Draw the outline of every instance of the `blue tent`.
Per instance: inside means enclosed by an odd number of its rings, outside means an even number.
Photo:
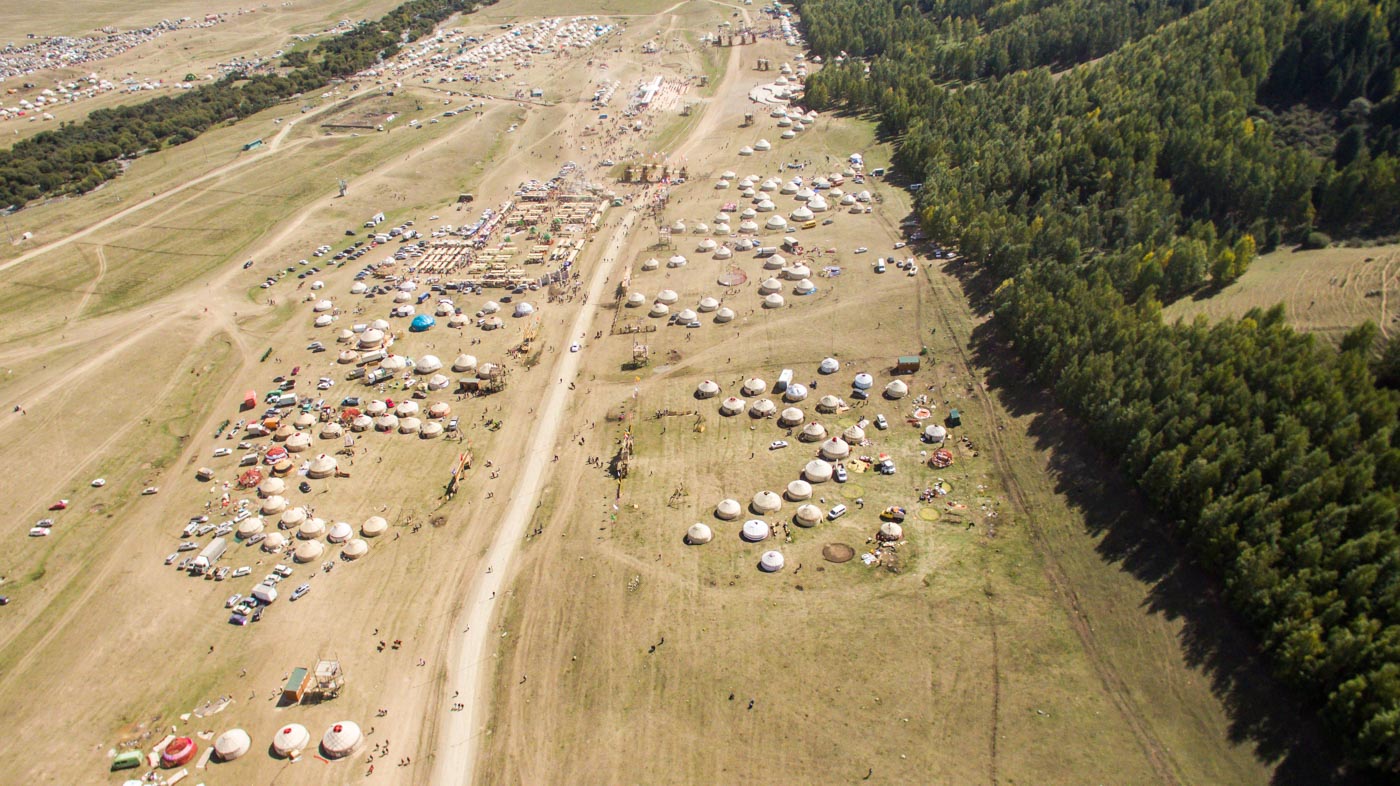
[[[409,328],[411,332],[424,332],[435,326],[436,322],[432,316],[425,314],[421,314],[414,317]]]

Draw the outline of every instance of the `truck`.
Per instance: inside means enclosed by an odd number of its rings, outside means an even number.
[[[223,537],[215,537],[195,558],[190,567],[190,572],[197,575],[201,575],[208,571],[217,560],[225,553],[227,546],[227,539]]]
[[[766,258],[774,256],[778,251],[778,247],[766,246],[758,249],[756,253],[756,258]]]
[[[780,374],[774,388],[774,393],[784,393],[793,380],[793,371],[790,369],[783,369]]]

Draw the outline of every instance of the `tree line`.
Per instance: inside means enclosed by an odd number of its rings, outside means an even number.
[[[930,238],[952,245],[995,282],[995,322],[1029,367],[1173,526],[1194,557],[1222,579],[1230,603],[1252,627],[1278,676],[1315,704],[1357,764],[1389,773],[1400,763],[1400,431],[1400,345],[1393,341],[1375,358],[1376,328],[1362,325],[1335,350],[1289,328],[1279,307],[1221,323],[1164,324],[1160,301],[1239,277],[1260,249],[1329,232],[1345,237],[1390,232],[1400,220],[1400,167],[1396,156],[1398,0],[1216,0],[1212,3],[1116,3],[1101,31],[1082,31],[1091,2],[949,3],[890,0],[800,0],[810,44],[829,64],[809,80],[805,101],[818,108],[847,106],[876,112],[884,132],[897,138],[896,169],[925,184],[916,199],[919,221]],[[977,52],[969,67],[949,67],[956,49]],[[1305,121],[1322,127],[1305,145],[1297,126]],[[984,57],[992,40],[1006,41],[1006,56]],[[833,64],[842,50],[859,57]]]
[[[454,13],[470,11],[495,0],[409,0],[373,22],[364,22],[343,34],[322,40],[311,52],[294,52],[283,65],[291,66],[283,74],[251,76],[234,74],[175,96],[164,96],[136,104],[96,110],[81,122],[68,122],[15,143],[9,150],[0,150],[0,206],[20,207],[34,199],[88,191],[118,175],[122,160],[192,140],[215,124],[245,118],[298,94],[322,89],[335,79],[347,77],[397,53],[401,44],[421,38]]]

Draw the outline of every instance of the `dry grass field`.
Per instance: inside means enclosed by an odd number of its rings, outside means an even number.
[[[740,129],[750,88],[777,76],[752,70],[757,57],[797,63],[780,39],[720,52],[699,47],[699,36],[753,8],[703,0],[605,0],[568,11],[606,15],[627,29],[604,46],[537,63],[483,93],[541,85],[543,105],[488,98],[482,114],[441,119],[440,93],[419,84],[388,98],[320,98],[311,114],[276,109],[145,159],[98,192],[25,210],[8,220],[34,239],[0,250],[0,440],[0,498],[12,501],[1,571],[0,702],[11,730],[0,768],[15,783],[121,783],[107,756],[119,742],[241,727],[253,737],[249,756],[193,772],[194,783],[492,783],[838,783],[1309,783],[1324,754],[1251,664],[1247,642],[1129,493],[1017,375],[963,295],[960,265],[894,246],[910,201],[898,187],[871,179],[873,213],[826,212],[832,224],[794,232],[807,248],[836,249],[810,261],[817,291],[765,310],[757,288],[770,274],[750,252],[715,261],[689,232],[658,248],[659,226],[602,163],[665,156],[690,170],[658,220],[707,223],[738,191],[713,189],[720,172],[814,178],[859,151],[872,168],[890,158],[865,120],[827,116],[790,141],[764,112]],[[250,387],[262,391],[292,367],[338,379],[332,329],[313,328],[309,293],[290,275],[266,291],[256,284],[343,237],[376,210],[419,227],[464,223],[567,161],[637,203],[609,211],[579,261],[588,303],[539,301],[538,365],[516,364],[504,394],[451,402],[466,442],[363,433],[348,478],[323,479],[288,495],[331,522],[385,515],[392,527],[363,558],[324,573],[304,564],[283,589],[308,580],[314,591],[296,603],[280,601],[253,627],[229,626],[222,599],[245,590],[276,562],[255,547],[233,546],[224,564],[254,568],[249,579],[196,580],[163,565],[185,522],[219,491],[193,479],[200,465],[230,474],[235,457],[213,458],[214,433]],[[712,513],[718,500],[785,488],[815,451],[772,419],[720,416],[717,403],[752,375],[773,382],[784,367],[815,387],[799,407],[834,433],[883,414],[854,454],[889,453],[899,471],[816,485],[813,502],[849,505],[847,516],[751,544]],[[685,86],[643,116],[644,131],[609,139],[592,133],[589,100],[600,81],[620,81],[614,112],[637,83],[660,72]],[[346,718],[372,731],[367,749],[348,761],[274,759],[266,745],[283,723],[303,723],[313,735]],[[526,327],[509,318],[503,331],[403,333],[395,352],[501,361]],[[627,267],[633,292],[676,291],[680,310],[712,295],[736,312],[732,322],[685,329],[613,301]],[[274,697],[291,668],[335,655],[350,676],[343,696],[325,704],[278,707]],[[928,395],[936,419],[961,409],[951,468],[932,470],[909,417],[914,395]],[[828,542],[868,551],[885,505],[906,505],[905,540],[881,565],[824,560]],[[327,134],[319,124],[363,105],[422,119],[422,130]],[[365,260],[317,274],[349,320],[375,319],[388,304],[349,299],[351,276]],[[506,0],[460,23],[482,30],[560,12],[539,0]],[[895,357],[927,350],[900,401],[880,397]],[[626,428],[636,444],[629,477],[619,485],[588,458],[611,459]],[[453,459],[468,447],[475,457],[462,495],[440,498]],[[914,255],[919,273],[872,272],[874,257]],[[869,403],[852,402],[849,382],[861,370],[877,379]],[[694,521],[713,526],[714,542],[690,547],[681,538]],[[212,718],[180,717],[223,695],[234,701]],[[831,392],[859,406],[818,415],[817,399]],[[685,267],[641,271],[644,259],[687,255]],[[729,292],[715,280],[733,264],[749,281]],[[127,18],[93,3],[81,25]],[[56,516],[52,537],[24,537],[42,515]],[[785,555],[781,573],[756,568],[768,548]],[[920,504],[917,492],[942,480],[948,495]],[[696,400],[697,383],[719,382],[721,398]],[[737,150],[763,137],[773,151],[745,158]],[[339,380],[327,397],[364,394],[365,388]],[[656,326],[653,332],[612,335],[613,323]],[[636,343],[647,344],[650,363],[627,369]],[[844,365],[827,377],[816,366],[829,355]],[[269,141],[260,153],[238,148],[258,136]],[[56,498],[71,499],[69,511],[44,513]],[[458,298],[468,314],[488,297]],[[790,522],[796,502],[767,519]],[[797,203],[774,194],[783,216]]]
[[[1239,280],[1223,289],[1173,303],[1165,311],[1165,318],[1189,320],[1201,314],[1212,320],[1239,316],[1252,308],[1269,308],[1282,303],[1290,323],[1299,329],[1316,334],[1333,343],[1362,322],[1372,320],[1387,336],[1400,327],[1400,320],[1394,300],[1400,293],[1400,259],[1394,246],[1360,248],[1335,247],[1311,251],[1279,250],[1259,257]]]

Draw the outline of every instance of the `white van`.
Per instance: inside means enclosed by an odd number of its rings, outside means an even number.
[[[828,520],[834,520],[846,514],[847,510],[847,506],[843,504],[838,504],[830,510],[827,516]]]

